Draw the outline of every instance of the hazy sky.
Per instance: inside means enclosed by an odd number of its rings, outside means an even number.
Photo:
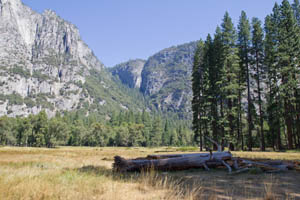
[[[250,18],[257,17],[263,20],[266,15],[270,13],[276,0],[83,0],[23,0],[24,3],[40,13],[47,9],[55,10],[58,15],[74,24],[79,28],[82,38],[89,46],[100,60],[107,66],[112,66],[130,59],[141,58],[145,59],[157,52],[168,47],[200,39],[205,38],[208,33],[213,33],[220,23],[226,10],[236,23],[242,10],[246,11]]]

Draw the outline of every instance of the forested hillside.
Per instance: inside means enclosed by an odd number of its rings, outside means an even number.
[[[300,47],[300,6],[297,0],[291,5],[288,0],[283,0],[282,4],[275,4],[272,13],[265,18],[264,26],[258,18],[254,18],[250,21],[243,11],[236,29],[228,13],[225,14],[221,27],[217,27],[214,36],[208,35],[205,41],[201,41],[196,52],[193,70],[193,127],[197,140],[202,148],[206,143],[204,136],[210,136],[216,141],[233,149],[251,150],[255,147],[259,147],[263,152],[268,147],[279,150],[284,148],[291,149],[300,147]]]

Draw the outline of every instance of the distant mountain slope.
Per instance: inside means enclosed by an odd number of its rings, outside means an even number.
[[[141,74],[143,69],[146,62],[146,61],[141,59],[137,59],[135,60],[131,60],[127,62],[119,64],[114,67],[109,69],[112,73],[114,76],[118,76],[118,77],[122,82],[124,84],[131,88],[140,88],[142,81],[142,79]]]
[[[130,87],[140,88],[141,92],[146,96],[155,107],[165,112],[173,112],[178,113],[182,118],[191,117],[191,100],[192,96],[191,81],[191,77],[194,53],[196,50],[198,42],[191,42],[189,43],[168,48],[161,51],[150,57],[142,66],[143,61],[135,60],[118,65],[111,69],[112,73],[116,76],[121,79],[122,83]],[[140,87],[136,84],[136,80],[141,80]],[[134,73],[137,71],[142,73]],[[139,61],[138,66],[136,63]]]
[[[197,47],[197,41],[165,49],[150,57],[147,61],[142,72],[142,82],[140,90],[144,94],[150,96],[152,103],[154,103],[156,107],[164,111],[173,111],[182,113],[183,115],[188,114],[191,110],[190,101],[192,97],[191,82],[191,77],[194,53]]]
[[[91,112],[98,112],[103,113],[108,112],[114,109],[140,109],[144,107],[143,101],[136,94],[132,95],[107,72],[103,65],[96,57],[86,44],[82,41],[78,30],[75,26],[59,17],[52,11],[48,10],[41,14],[35,12],[25,5],[19,0],[0,0],[0,88],[1,92],[0,97],[0,116],[4,115],[13,116],[34,114],[45,108],[48,114],[53,115],[57,111],[81,109]]]

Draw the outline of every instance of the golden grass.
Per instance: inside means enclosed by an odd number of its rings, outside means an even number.
[[[293,152],[295,153],[287,152],[288,153],[284,152],[232,152],[233,156],[238,157],[248,158],[259,159],[266,159],[283,160],[300,160],[300,151],[299,153]]]
[[[111,148],[62,147],[53,149],[35,148],[22,148],[4,147],[0,149],[0,200],[46,200],[50,199],[59,200],[80,200],[84,199],[91,200],[95,199],[112,200],[167,199],[171,200],[182,199],[192,200],[199,199],[266,199],[281,197],[291,199],[295,199],[300,196],[299,183],[300,177],[299,173],[291,172],[284,174],[272,176],[262,174],[256,175],[246,174],[248,175],[229,176],[225,170],[214,170],[207,172],[200,170],[192,170],[180,172],[170,172],[164,173],[151,171],[146,173],[139,173],[117,174],[112,172],[111,168],[114,156],[118,155],[128,158],[142,157],[156,152],[173,153],[179,150],[175,148]],[[236,152],[235,155],[243,157],[247,157],[252,156],[256,158],[260,157],[294,159],[300,159],[300,153],[250,153]],[[281,190],[277,190],[280,186]]]
[[[182,196],[184,192],[180,192],[178,187],[174,193],[177,184],[174,184],[166,178],[162,178],[153,172],[140,175],[130,174],[125,177],[119,174],[113,174],[111,170],[111,165],[113,161],[113,157],[118,154],[128,157],[144,156],[149,153],[154,153],[151,149],[106,148],[76,148],[66,147],[54,149],[14,148],[6,147],[0,149],[0,199],[58,199],[69,199],[73,200],[80,199],[123,199],[127,200],[132,199],[179,199],[191,196],[189,195]]]

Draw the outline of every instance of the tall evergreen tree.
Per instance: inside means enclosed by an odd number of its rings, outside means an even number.
[[[179,142],[178,135],[177,131],[174,129],[173,131],[172,129],[170,140],[170,144],[173,146],[178,146]]]
[[[297,147],[300,148],[300,90],[298,86],[295,91],[296,107],[296,112],[295,129],[297,139],[295,139],[295,142],[297,142]],[[293,7],[294,12],[295,16],[296,19],[299,27],[300,27],[300,5],[299,0],[294,0]],[[298,75],[299,77],[299,73],[300,75],[299,68],[300,63],[298,66],[298,72],[297,71],[296,78],[298,73]]]
[[[256,81],[258,101],[259,114],[260,136],[260,147],[261,151],[265,151],[265,142],[264,129],[263,110],[262,89],[263,77],[265,73],[264,66],[264,43],[263,39],[264,35],[262,27],[261,22],[258,18],[253,18],[252,21],[252,50],[251,48],[252,59],[253,63],[252,63],[254,74],[254,78]]]
[[[200,108],[201,122],[204,127],[204,137],[208,137],[211,129],[213,129],[213,137],[214,135],[214,138],[216,133],[214,133],[216,126],[215,122],[212,123],[212,103],[211,105],[212,98],[211,93],[212,95],[211,88],[210,75],[211,67],[213,63],[212,38],[210,34],[208,34],[208,35],[205,42],[203,52],[203,59],[201,67],[201,82],[200,91],[201,95],[200,104]]]
[[[213,52],[214,59],[215,71],[216,81],[215,79],[216,88],[215,93],[217,96],[217,101],[219,113],[219,116],[216,116],[219,118],[218,122],[219,132],[220,130],[221,145],[224,146],[224,142],[225,132],[226,121],[224,112],[225,104],[225,94],[222,89],[225,86],[226,82],[224,79],[226,71],[225,72],[224,59],[225,61],[223,50],[224,52],[224,48],[222,32],[221,28],[218,26],[215,33],[213,42],[213,46],[214,54]]]
[[[221,72],[221,68],[220,61],[221,59],[216,49],[220,48],[218,41],[222,37],[216,38],[215,42],[208,34],[205,44],[203,56],[203,60],[202,69],[203,73],[202,82],[202,98],[204,99],[203,104],[204,108],[203,110],[203,114],[205,121],[204,125],[210,130],[205,130],[205,136],[209,136],[210,131],[213,139],[219,143],[221,137],[220,125],[219,121],[220,121],[218,104],[220,97],[220,91],[219,84]],[[217,146],[214,144],[214,150],[217,150]],[[220,33],[220,29],[216,30]]]
[[[223,77],[224,85],[221,91],[225,94],[226,106],[225,112],[225,116],[227,120],[228,126],[225,127],[226,132],[227,140],[231,145],[236,144],[236,139],[235,134],[238,115],[238,97],[239,87],[238,82],[239,66],[239,62],[238,49],[236,43],[237,38],[236,31],[232,22],[232,20],[226,11],[221,28],[222,26],[222,39],[224,47],[223,55],[224,61],[224,68],[225,72]],[[251,151],[252,143],[252,137],[249,136],[249,145],[248,147]]]
[[[124,122],[123,125],[117,128],[116,140],[116,144],[119,146],[129,146],[130,141],[130,137],[128,127]]]
[[[203,149],[202,132],[201,121],[200,123],[201,118],[200,111],[200,105],[201,93],[200,89],[201,79],[201,74],[202,54],[203,46],[204,46],[203,42],[200,40],[196,51],[194,57],[193,67],[192,78],[192,85],[193,97],[192,101],[193,121],[193,128],[194,132],[195,140],[199,142],[200,150],[201,152]]]
[[[281,83],[280,88],[280,95],[283,101],[285,123],[287,131],[288,147],[290,149],[292,149],[294,145],[293,140],[293,121],[296,117],[295,116],[295,91],[298,85],[299,80],[296,77],[298,69],[299,57],[300,53],[299,49],[300,45],[299,38],[299,26],[298,26],[291,6],[288,0],[283,0],[282,4],[280,7],[279,38],[279,44],[278,48],[279,56],[279,62]]]
[[[246,14],[244,11],[242,11],[238,27],[238,42],[239,50],[240,62],[239,85],[239,96],[238,101],[239,105],[238,136],[238,141],[240,141],[240,130],[240,125],[242,118],[241,116],[242,110],[241,108],[242,94],[244,90],[244,84],[246,81],[247,91],[247,95],[248,113],[247,111],[248,119],[248,138],[249,142],[248,145],[248,149],[251,150],[252,146],[252,138],[253,122],[253,118],[252,114],[253,112],[251,108],[253,108],[252,96],[250,88],[251,87],[250,82],[250,24]]]
[[[151,119],[149,113],[147,111],[143,110],[142,115],[142,121],[144,125],[143,136],[145,138],[145,142],[144,142],[143,146],[149,146],[150,144],[150,133],[152,128]]]
[[[162,144],[168,146],[170,143],[170,134],[171,136],[170,128],[170,124],[168,120],[166,120],[164,128],[162,135]]]
[[[143,130],[144,126],[140,124],[132,124],[128,127],[129,133],[129,145],[132,146],[142,146],[143,142],[144,142],[144,138],[142,132],[142,128]]]
[[[157,146],[161,145],[162,139],[162,125],[160,117],[156,117],[156,119],[154,119],[154,121],[152,129],[150,132],[150,142],[151,146]]]
[[[268,79],[267,83],[268,87],[267,103],[268,117],[268,122],[270,130],[272,137],[272,144],[274,148],[275,144],[278,150],[282,149],[281,136],[281,100],[279,94],[279,88],[278,84],[279,80],[278,65],[279,54],[278,56],[279,34],[279,29],[278,31],[279,23],[279,17],[280,19],[279,10],[279,4],[275,3],[272,14],[266,17],[265,22],[265,31],[266,35],[265,40],[265,64],[267,68]]]

